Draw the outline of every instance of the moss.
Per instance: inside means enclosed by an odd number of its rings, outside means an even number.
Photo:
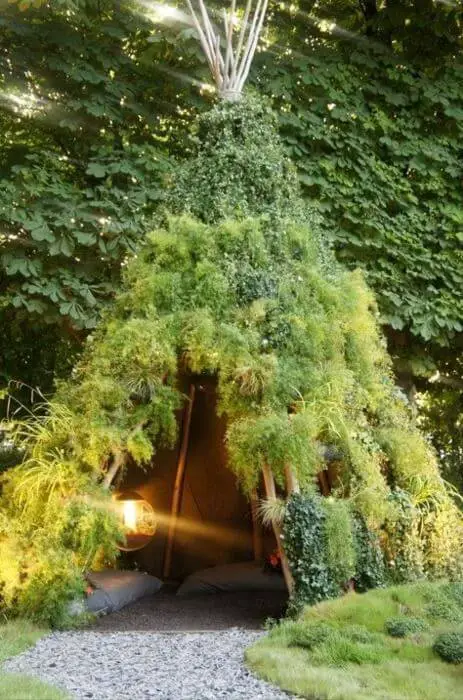
[[[457,700],[461,694],[461,670],[437,659],[432,640],[442,624],[427,617],[426,606],[429,599],[437,597],[450,603],[454,598],[454,585],[423,582],[367,592],[361,595],[352,593],[343,598],[324,602],[304,610],[297,620],[285,621],[273,628],[269,635],[247,650],[246,659],[253,671],[286,690],[301,697],[328,697],[334,700],[378,700],[391,697],[407,700]],[[396,618],[410,622],[419,620],[421,633],[409,638],[391,638],[386,631],[387,623]],[[460,658],[461,634],[457,625],[452,624],[439,646],[456,661]]]

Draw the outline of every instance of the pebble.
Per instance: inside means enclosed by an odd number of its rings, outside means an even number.
[[[222,631],[200,633],[118,632],[55,632],[43,638],[31,649],[3,664],[6,671],[34,676],[63,689],[76,700],[285,700],[291,696],[254,676],[243,664],[244,650],[258,639],[263,633],[234,628]]]

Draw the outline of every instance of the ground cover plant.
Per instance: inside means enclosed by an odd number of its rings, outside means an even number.
[[[371,591],[363,594],[350,593],[343,598],[324,602],[305,609],[296,620],[286,620],[272,629],[267,637],[249,649],[246,654],[248,664],[253,671],[288,691],[303,697],[336,700],[377,700],[388,697],[397,700],[456,700],[461,697],[463,678],[463,663],[457,663],[461,658],[463,631],[463,584],[422,582]],[[443,661],[439,653],[448,654],[449,661]]]
[[[0,624],[0,697],[10,700],[64,700],[67,696],[61,691],[35,679],[1,671],[1,665],[9,658],[24,651],[36,642],[48,631],[44,628],[38,627],[25,620],[17,620]]]

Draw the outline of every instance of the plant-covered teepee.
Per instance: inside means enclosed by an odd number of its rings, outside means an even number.
[[[4,477],[0,514],[0,594],[3,607],[30,613],[55,622],[63,619],[67,602],[82,585],[82,572],[115,554],[120,530],[111,508],[110,489],[113,478],[123,470],[128,457],[155,470],[157,446],[175,443],[177,430],[175,411],[186,401],[179,388],[178,375],[207,373],[218,378],[218,411],[226,417],[228,464],[248,492],[264,477],[268,495],[277,487],[292,496],[284,528],[297,592],[303,591],[308,579],[297,547],[312,538],[317,507],[317,476],[325,467],[326,445],[337,454],[337,488],[333,494],[354,513],[360,530],[358,560],[375,567],[368,543],[378,542],[390,568],[399,568],[403,576],[458,576],[463,544],[461,515],[441,478],[433,451],[413,423],[406,404],[394,386],[390,362],[379,329],[375,301],[360,273],[342,270],[319,235],[316,224],[300,196],[295,168],[284,156],[271,107],[255,97],[240,96],[265,13],[266,1],[259,0],[254,14],[249,1],[243,16],[225,15],[225,49],[202,4],[193,18],[222,98],[194,127],[195,154],[178,167],[166,195],[165,224],[151,233],[137,256],[127,265],[122,288],[111,310],[91,337],[71,379],[60,385],[44,419],[18,427],[26,450],[24,462]],[[319,518],[332,524],[323,529],[328,559],[339,577],[355,574],[353,562],[341,567],[339,527],[349,543],[344,509],[330,506]]]

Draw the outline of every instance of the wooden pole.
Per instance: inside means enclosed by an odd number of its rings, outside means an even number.
[[[318,478],[321,490],[323,496],[329,496],[330,494],[330,488],[325,470],[319,471]]]
[[[274,520],[272,524],[280,555],[281,563],[284,577],[290,596],[294,587],[294,582],[284,550],[281,537],[281,529],[277,523]],[[264,483],[267,499],[276,499],[276,492],[275,483],[272,471],[268,465],[264,465],[263,470]]]
[[[258,512],[259,502],[257,490],[256,489],[251,492],[251,509],[253,529],[253,543],[254,559],[258,561],[263,559],[263,536],[262,527]]]
[[[178,461],[171,508],[171,514],[167,539],[163,570],[163,577],[167,578],[170,574],[174,541],[183,492],[185,469],[189,443],[189,438],[192,414],[196,390],[194,384],[190,384],[189,399],[185,412],[181,447]]]
[[[124,461],[124,458],[122,452],[119,452],[114,455],[111,465],[106,473],[104,477],[103,482],[104,487],[109,489],[118,472]]]
[[[285,465],[285,474],[287,494],[290,495],[293,493],[300,493],[300,488],[298,480],[296,475],[293,469],[290,465]]]

